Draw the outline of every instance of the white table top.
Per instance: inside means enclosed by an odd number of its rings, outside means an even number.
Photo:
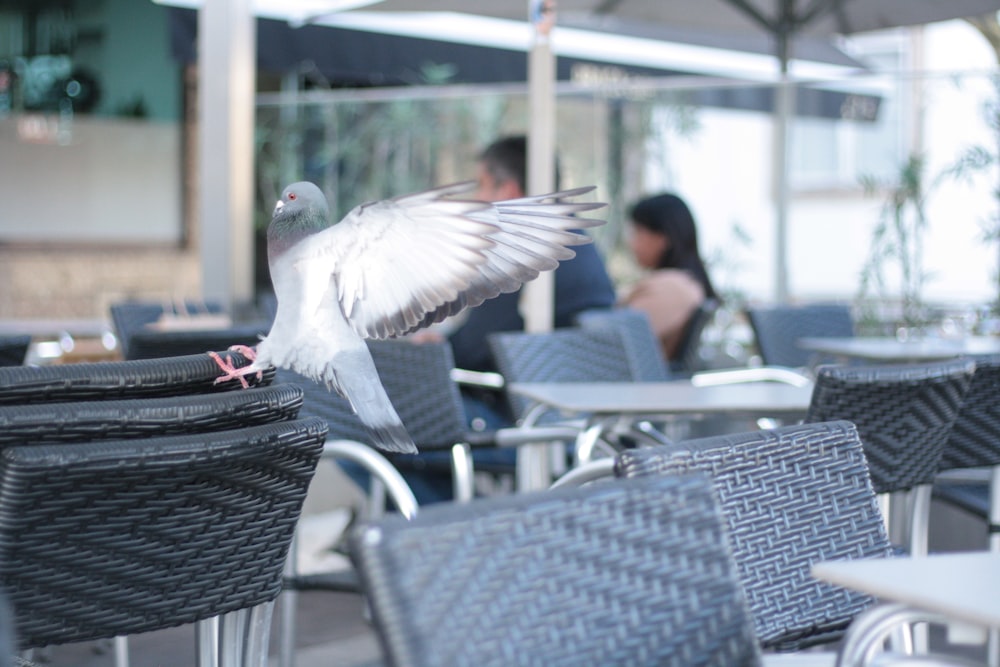
[[[942,614],[953,619],[977,625],[1000,628],[1000,553],[986,551],[938,554],[921,557],[901,557],[882,559],[820,562],[812,566],[812,575],[819,579],[874,595],[884,601],[901,602],[913,607]]]
[[[879,362],[913,362],[943,360],[965,355],[988,354],[1000,354],[1000,338],[990,337],[969,337],[961,339],[925,339],[901,341],[888,337],[806,337],[798,340],[798,344],[801,348],[827,354]]]
[[[606,415],[651,414],[717,414],[786,417],[799,418],[805,415],[810,403],[812,392],[812,385],[799,387],[773,382],[755,382],[726,385],[696,386],[687,380],[664,382],[527,383],[513,383],[507,388],[511,392],[569,413]]]

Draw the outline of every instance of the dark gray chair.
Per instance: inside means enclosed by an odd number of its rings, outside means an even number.
[[[27,335],[17,335],[15,336],[0,336],[0,366],[19,366],[23,364],[27,356],[31,342],[31,336]]]
[[[795,306],[747,307],[746,314],[754,334],[758,350],[765,365],[800,368],[816,365],[816,360],[812,352],[799,347],[798,340],[805,337],[850,337],[854,335],[854,323],[850,306],[843,304],[808,304]]]
[[[266,665],[267,639],[271,605],[280,592],[282,570],[295,525],[321,450],[327,427],[321,419],[279,422],[235,430],[139,439],[6,446],[0,454],[0,484],[5,489],[0,505],[0,580],[14,611],[20,649],[128,635],[200,621],[199,664]],[[221,617],[222,633],[212,633],[207,619]],[[220,664],[213,651],[229,656]]]
[[[855,423],[863,445],[874,489],[877,494],[911,492],[910,507],[906,513],[907,529],[897,531],[913,554],[927,552],[927,526],[932,485],[940,465],[942,455],[975,370],[974,361],[965,359],[921,364],[901,365],[821,366],[815,370],[815,384],[806,422],[819,422],[843,419]]]
[[[933,496],[980,518],[985,522],[991,550],[1000,550],[1000,516],[995,516],[991,510],[991,498],[1000,491],[991,480],[1000,480],[1000,384],[1000,355],[975,356],[976,369],[974,376],[949,436],[942,455],[939,474],[934,485]]]
[[[152,359],[196,354],[208,351],[223,350],[235,345],[255,346],[268,331],[269,323],[264,321],[232,324],[202,328],[196,324],[198,315],[217,316],[225,314],[220,304],[213,303],[186,303],[181,307],[148,302],[125,302],[110,305],[113,326],[124,358],[128,360]],[[158,329],[150,327],[165,315],[179,315],[183,324],[183,317],[191,316],[191,326],[187,328]]]
[[[787,651],[837,641],[855,616],[874,602],[869,596],[818,581],[810,575],[811,564],[824,560],[889,557],[892,551],[871,483],[863,448],[854,425],[844,421],[798,425],[685,441],[674,445],[627,450],[618,455],[614,469],[617,476],[630,478],[697,473],[707,474],[714,480],[732,549],[760,645],[765,649]]]
[[[701,349],[702,335],[707,327],[711,324],[720,305],[718,300],[709,298],[703,301],[691,316],[685,326],[674,357],[669,362],[671,372],[678,375],[690,375],[703,369],[705,365],[700,354]]]
[[[351,536],[351,551],[370,601],[375,626],[387,665],[395,667],[549,665],[622,665],[672,667],[696,665],[738,667],[761,663],[710,482],[701,476],[678,476],[479,500],[469,504],[428,507],[410,523],[397,516],[360,526]]]
[[[487,340],[498,369],[506,383],[525,382],[635,381],[647,378],[649,367],[636,363],[638,357],[629,354],[621,332],[616,326],[591,328],[566,328],[544,333],[508,332],[491,334]],[[506,397],[512,413],[519,422],[535,425],[559,420],[559,416],[553,412],[533,411],[531,400],[508,393]]]
[[[305,395],[301,415],[319,417],[328,423],[329,433],[323,456],[333,460],[348,461],[370,473],[373,485],[369,501],[375,515],[381,514],[385,491],[403,516],[413,517],[417,510],[417,503],[400,471],[437,471],[452,476],[455,501],[466,502],[474,496],[472,448],[513,447],[538,439],[537,430],[505,429],[498,432],[472,432],[468,428],[457,384],[450,378],[454,363],[450,345],[443,343],[414,344],[404,340],[367,341],[380,379],[409,434],[421,452],[417,455],[383,455],[372,448],[369,432],[353,412],[349,403],[324,385],[287,370],[276,371],[279,381],[302,387]],[[290,666],[294,660],[294,641],[297,623],[294,602],[298,590],[358,591],[357,581],[353,572],[315,575],[299,575],[294,559],[289,561],[282,606],[281,665]],[[511,473],[513,466],[477,466],[477,470],[494,473]]]
[[[160,436],[215,432],[295,419],[302,402],[302,391],[294,386],[269,386],[275,372],[271,368],[259,378],[250,378],[253,388],[245,391],[230,391],[242,386],[236,381],[214,384],[220,373],[218,365],[206,354],[139,361],[102,362],[35,367],[0,368],[0,447],[35,445],[51,446],[109,440],[140,439],[154,447],[153,440]],[[124,637],[117,637],[115,647],[117,664],[127,663],[127,644]],[[250,363],[241,355],[223,352],[237,367]]]
[[[235,429],[296,418],[303,401],[303,392],[298,386],[285,384],[261,387],[240,391],[167,397],[44,403],[21,405],[0,405],[0,446],[46,443],[51,444],[116,439],[145,438]]]
[[[630,308],[616,308],[614,309],[589,310],[580,314],[577,318],[578,325],[585,329],[617,330],[621,336],[627,358],[632,379],[647,381],[660,381],[670,379],[671,374],[666,361],[663,357],[661,345],[651,329],[647,315],[642,311]]]
[[[33,367],[0,367],[0,405],[74,401],[84,401],[182,395],[196,393],[222,392],[242,388],[237,379],[215,384],[222,373],[217,363],[206,353],[185,356],[148,360],[96,362]],[[274,369],[266,369],[259,380],[256,376],[249,376],[245,379],[253,386],[270,384],[274,377]],[[249,365],[250,361],[237,352],[218,352],[238,368]]]
[[[134,334],[148,329],[149,325],[153,325],[166,314],[175,315],[181,310],[183,314],[222,315],[224,311],[221,305],[213,302],[197,303],[186,301],[179,304],[135,300],[112,303],[109,308],[112,325],[124,358],[128,359],[130,342]]]

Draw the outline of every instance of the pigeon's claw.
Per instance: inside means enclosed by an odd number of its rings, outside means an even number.
[[[228,347],[228,350],[239,353],[252,362],[256,360],[256,352],[255,348],[245,345],[239,344]]]
[[[238,380],[244,389],[249,389],[249,384],[245,376],[250,374],[256,372],[258,379],[262,378],[262,372],[254,369],[252,365],[241,368],[235,367],[232,362],[222,357],[214,351],[211,351],[207,354],[213,359],[224,373],[214,380],[214,384],[218,384],[232,380]]]

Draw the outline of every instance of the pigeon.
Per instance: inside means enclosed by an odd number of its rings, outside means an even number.
[[[605,207],[605,203],[570,201],[593,190],[593,186],[493,203],[457,198],[476,184],[465,182],[360,205],[333,225],[324,193],[311,182],[297,182],[284,188],[267,230],[267,256],[278,308],[271,328],[254,349],[240,348],[253,362],[238,369],[215,355],[224,372],[219,381],[241,379],[272,366],[291,370],[324,384],[344,397],[372,435],[376,447],[387,452],[413,453],[417,450],[383,388],[365,340],[399,337],[430,325],[502,293],[509,293],[575,255],[571,247],[592,241],[582,230],[605,222],[577,214]]]

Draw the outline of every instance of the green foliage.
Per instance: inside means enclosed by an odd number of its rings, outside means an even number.
[[[922,294],[928,275],[923,268],[923,241],[927,226],[925,203],[927,193],[924,188],[925,161],[922,155],[910,155],[892,182],[881,181],[871,176],[863,176],[861,182],[867,195],[884,194],[885,200],[873,233],[868,257],[862,269],[858,298],[859,303],[871,305],[873,299],[884,302],[889,300],[894,284],[898,287],[901,306],[900,324],[909,327],[919,327],[925,323],[925,307]],[[873,314],[865,311],[860,318]]]

